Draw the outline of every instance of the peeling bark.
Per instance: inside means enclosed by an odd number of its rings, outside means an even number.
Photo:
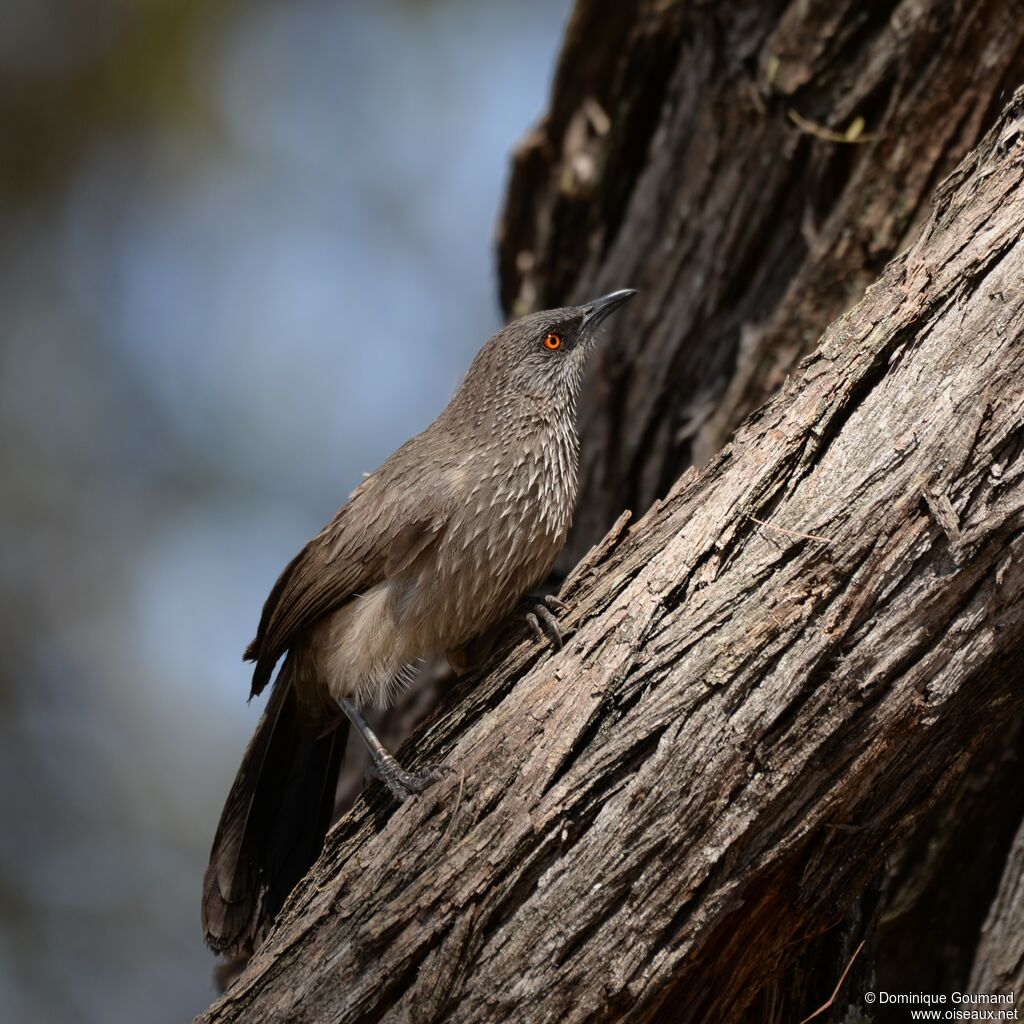
[[[322,858],[291,898],[279,926],[233,987],[201,1020],[631,1021],[734,1021],[815,939],[841,927],[891,854],[1024,707],[1024,693],[1009,674],[1024,637],[1024,98],[1019,92],[991,133],[941,188],[922,236],[823,337],[797,373],[702,471],[690,470],[632,528],[622,519],[566,580],[568,645],[557,657],[510,638],[482,674],[464,681],[415,741],[416,762],[445,760],[453,774],[392,814],[378,792],[359,802],[331,833]]]

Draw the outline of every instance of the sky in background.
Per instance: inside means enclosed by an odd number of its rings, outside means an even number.
[[[212,958],[202,945],[199,922],[200,881],[219,810],[261,707],[245,705],[249,673],[239,658],[278,571],[369,470],[439,413],[477,348],[499,323],[492,240],[511,148],[543,111],[569,0],[345,3],[340,0],[221,3],[190,0],[0,0],[0,128],[11,147],[0,159],[0,627],[5,654],[0,679],[0,1020],[150,1024],[186,1021],[213,999]]]

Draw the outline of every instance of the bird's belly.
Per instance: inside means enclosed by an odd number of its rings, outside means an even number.
[[[323,702],[326,695],[334,704],[345,696],[360,706],[389,704],[401,685],[403,673],[418,655],[408,651],[416,642],[395,615],[395,581],[386,581],[372,587],[317,622],[297,652],[299,671],[297,680],[300,695],[308,693],[310,703]]]

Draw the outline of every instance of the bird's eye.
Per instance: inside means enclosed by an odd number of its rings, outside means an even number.
[[[544,347],[553,351],[559,349],[562,344],[562,339],[560,335],[553,333],[549,333],[544,337],[543,342]]]

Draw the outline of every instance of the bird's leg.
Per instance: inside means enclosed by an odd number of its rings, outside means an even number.
[[[539,642],[544,643],[546,639],[555,650],[560,650],[564,644],[556,613],[564,613],[568,606],[558,598],[552,595],[545,596],[531,596],[524,598],[520,605],[520,611],[528,626]]]
[[[370,774],[382,782],[399,802],[403,802],[410,797],[423,791],[431,784],[442,777],[444,769],[439,766],[430,766],[418,773],[407,771],[386,749],[355,705],[347,698],[341,698],[339,703],[344,713],[363,739],[371,759]]]

